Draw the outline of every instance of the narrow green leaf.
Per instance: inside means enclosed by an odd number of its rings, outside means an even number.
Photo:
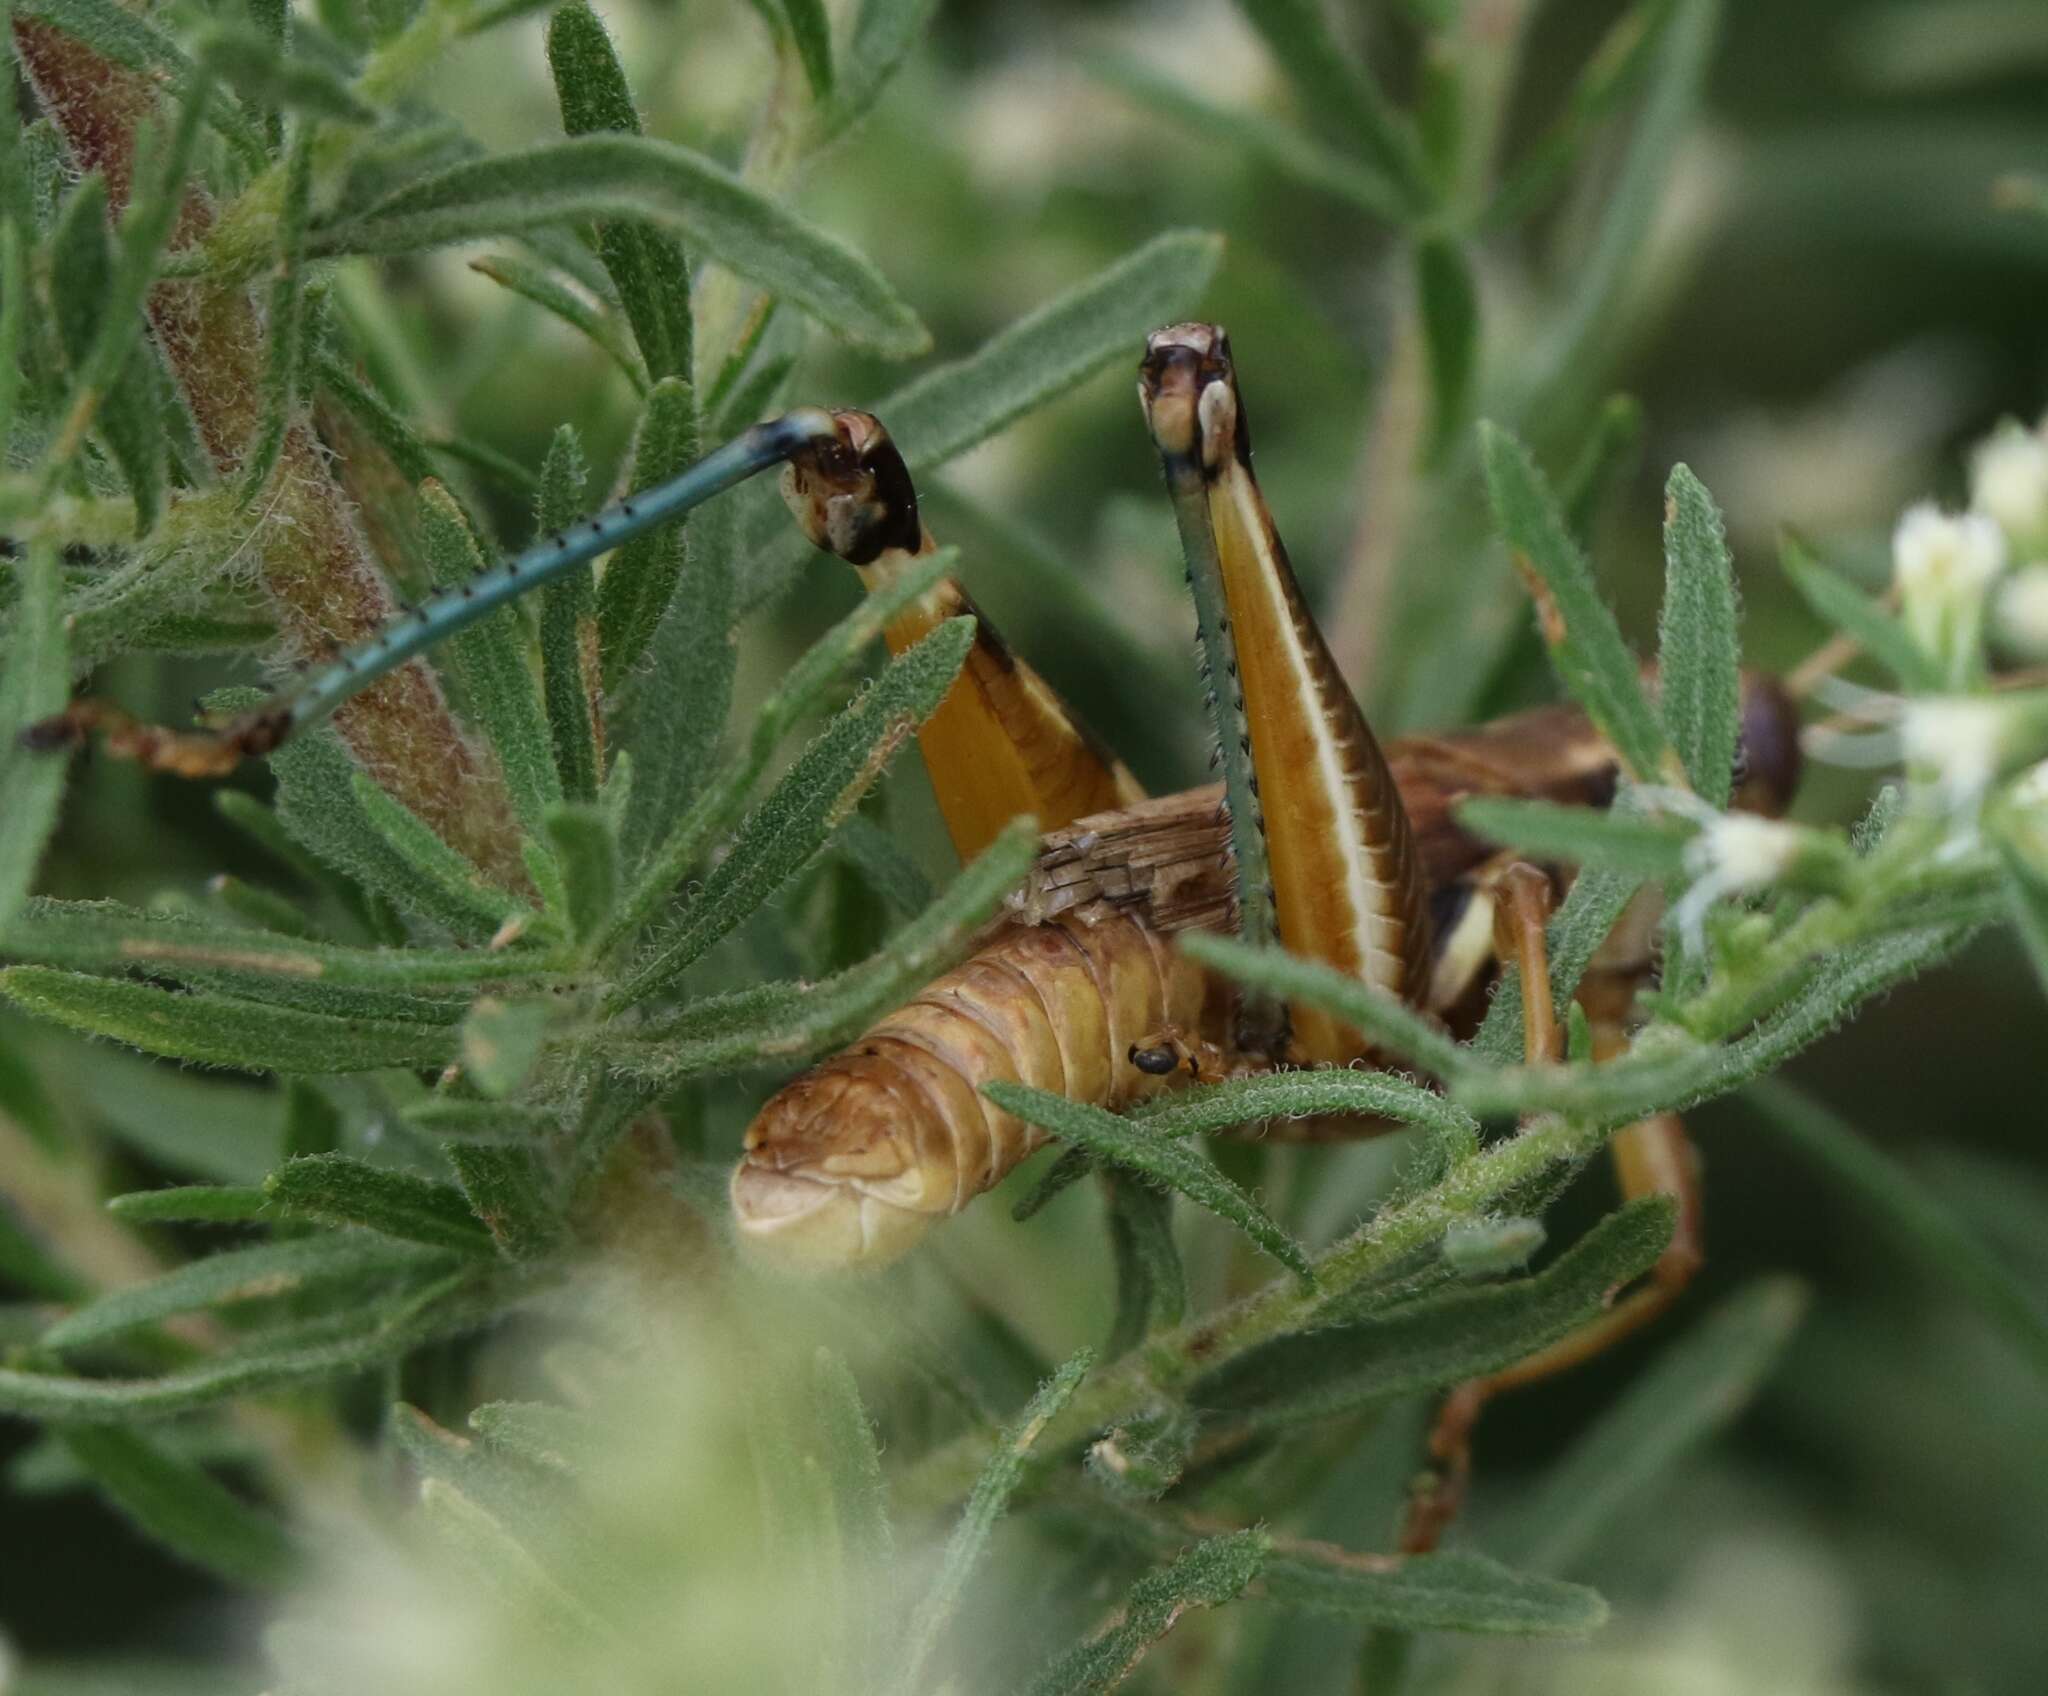
[[[1509,432],[1482,421],[1480,440],[1488,493],[1500,531],[1514,553],[1518,568],[1547,592],[1548,606],[1539,604],[1545,638],[1562,681],[1610,741],[1632,775],[1642,782],[1668,782],[1682,775],[1642,687],[1637,664],[1623,640],[1612,612],[1599,594],[1587,560],[1565,526],[1547,484],[1527,450]]]
[[[83,1034],[111,1038],[163,1057],[240,1070],[314,1074],[355,1072],[391,1066],[441,1065],[455,1055],[454,1034],[447,1026],[335,1016],[272,1005],[242,997],[206,992],[176,993],[141,983],[24,966],[0,971],[0,992],[27,1012]]]
[[[344,1293],[399,1281],[416,1281],[423,1273],[447,1271],[452,1262],[435,1249],[354,1233],[324,1232],[314,1235],[223,1250],[186,1263],[147,1281],[117,1289],[79,1307],[44,1333],[39,1343],[53,1350],[68,1351],[178,1315],[260,1301],[339,1290]],[[253,1190],[200,1192],[213,1197],[234,1196],[237,1206],[208,1217],[251,1217],[238,1207]],[[268,1210],[272,1220],[290,1217],[286,1210],[273,1204]],[[192,1191],[141,1192],[146,1197],[173,1196]],[[120,1216],[135,1219],[135,1209],[119,1208]]]
[[[517,607],[506,606],[474,623],[445,643],[462,683],[469,712],[484,729],[496,753],[519,818],[530,835],[540,835],[547,810],[563,800],[560,779],[555,766],[549,725],[527,659],[528,642],[525,623]],[[450,589],[489,567],[460,506],[442,484],[431,479],[418,492],[419,537],[435,588]]]
[[[1654,1483],[1743,1411],[1782,1356],[1809,1304],[1804,1286],[1787,1276],[1754,1280],[1663,1349],[1649,1369],[1633,1378],[1621,1399],[1542,1476],[1533,1495],[1494,1538],[1494,1546],[1507,1561],[1549,1570],[1570,1569],[1593,1547],[1604,1528],[1634,1505],[1651,1502]]]
[[[112,901],[70,902],[35,897],[5,934],[7,953],[17,961],[107,973],[143,970],[183,978],[231,981],[259,998],[293,982],[381,990],[460,991],[529,977],[536,963],[531,952],[418,947],[404,949],[362,948],[252,931],[243,927],[209,922],[174,912],[133,909]]]
[[[549,1008],[545,1001],[508,1001],[492,996],[477,1000],[462,1023],[460,1054],[463,1072],[482,1094],[497,1100],[517,1092],[540,1060],[548,1030]]]
[[[443,1478],[429,1477],[420,1486],[420,1521],[455,1561],[485,1586],[497,1605],[505,1607],[545,1639],[574,1650],[597,1652],[610,1643],[612,1632],[600,1616],[549,1572],[525,1542],[487,1509]]]
[[[674,1020],[653,1022],[632,1034],[633,1047],[615,1050],[615,1063],[639,1076],[671,1082],[746,1066],[802,1060],[843,1044],[956,960],[1007,893],[1021,881],[1036,857],[1038,834],[1032,821],[1019,821],[1006,828],[918,917],[903,927],[869,960],[817,985],[775,984],[692,1001]]]
[[[1406,1631],[1439,1631],[1523,1637],[1584,1637],[1606,1623],[1609,1608],[1599,1593],[1584,1586],[1518,1572],[1479,1554],[1459,1551],[1417,1556],[1323,1554],[1289,1547],[1268,1557],[1256,1592],[1278,1606]]]
[[[466,1271],[389,1304],[366,1308],[352,1328],[338,1333],[324,1326],[317,1340],[305,1340],[288,1331],[254,1339],[233,1352],[167,1375],[142,1379],[93,1379],[0,1368],[0,1410],[39,1420],[105,1424],[174,1416],[236,1397],[257,1395],[338,1378],[398,1358],[435,1339],[474,1329],[494,1314],[500,1300],[495,1292]]]
[[[1780,540],[1780,563],[1786,575],[1817,616],[1830,627],[1854,639],[1908,691],[1938,691],[1945,685],[1938,664],[1895,618],[1855,585],[1818,561],[1799,538],[1786,533]]]
[[[1267,1563],[1273,1542],[1263,1531],[1247,1530],[1213,1537],[1195,1544],[1169,1565],[1141,1577],[1111,1621],[1092,1637],[1060,1656],[1026,1687],[1030,1696],[1077,1696],[1084,1692],[1108,1692],[1122,1685],[1152,1646],[1165,1637],[1190,1609],[1222,1606],[1244,1593]]]
[[[67,770],[64,759],[21,747],[18,734],[27,725],[63,709],[68,693],[67,641],[62,616],[61,573],[55,548],[37,541],[25,551],[14,608],[13,634],[0,667],[0,934],[4,934],[27,897],[46,840],[54,824]]]
[[[0,440],[12,440],[23,383],[22,360],[24,338],[28,323],[28,269],[23,249],[22,224],[13,217],[0,212]],[[12,199],[9,167],[12,162],[12,133],[17,119],[10,102],[0,112],[0,147],[0,194]]]
[[[280,53],[275,43],[257,31],[216,24],[206,36],[202,52],[206,65],[245,98],[261,105],[296,110],[317,118],[348,125],[362,126],[376,123],[379,114],[351,88],[347,80],[327,65],[308,56]]]
[[[1126,1171],[1112,1170],[1104,1175],[1109,1199],[1109,1224],[1117,1294],[1115,1315],[1103,1355],[1114,1360],[1138,1345],[1150,1331],[1176,1326],[1186,1313],[1186,1282],[1184,1269],[1172,1233],[1172,1194]]]
[[[1092,1356],[1085,1350],[1066,1361],[1032,1398],[1016,1421],[1004,1429],[995,1451],[977,1479],[941,1559],[940,1570],[914,1611],[891,1689],[908,1696],[922,1689],[924,1672],[941,1634],[956,1610],[965,1586],[1010,1498],[1023,1476],[1027,1459],[1042,1430],[1067,1403],[1092,1365]]]
[[[1804,987],[1734,1042],[1700,1043],[1669,1026],[1652,1026],[1656,1038],[1619,1059],[1601,1064],[1511,1068],[1461,1075],[1452,1084],[1453,1095],[1479,1115],[1553,1110],[1616,1126],[1661,1110],[1680,1110],[1729,1091],[1776,1067],[1834,1029],[1862,1002],[1954,954],[1974,931],[1974,924],[1942,924],[1885,935],[1844,948],[1816,963]]]
[[[480,1405],[469,1412],[468,1424],[492,1448],[537,1468],[573,1475],[582,1456],[595,1452],[602,1437],[591,1415],[549,1403],[500,1401]]]
[[[596,641],[596,594],[589,573],[575,572],[542,588],[539,625],[544,700],[562,794],[572,802],[594,801],[599,780],[598,731],[594,722],[596,670],[589,651]],[[587,472],[574,426],[559,426],[544,460],[536,509],[536,534],[545,536],[565,530],[584,510]]]
[[[1655,1195],[1629,1204],[1603,1220],[1543,1271],[1528,1277],[1426,1297],[1355,1322],[1287,1335],[1257,1347],[1195,1381],[1187,1398],[1196,1407],[1252,1418],[1262,1424],[1288,1424],[1321,1418],[1417,1392],[1434,1390],[1500,1369],[1565,1336],[1601,1311],[1614,1290],[1647,1271],[1669,1243],[1676,1214],[1672,1199]]]
[[[835,138],[861,119],[874,105],[921,38],[937,5],[937,0],[861,0],[843,59],[837,97],[829,110],[820,115],[819,140]]]
[[[560,1244],[563,1229],[547,1176],[531,1148],[449,1142],[445,1150],[473,1214],[484,1223],[504,1256],[517,1262],[542,1260]]]
[[[493,1251],[490,1235],[457,1188],[337,1153],[289,1160],[266,1180],[264,1188],[274,1201],[294,1215],[334,1226],[360,1226],[385,1236],[473,1255],[488,1255]]]
[[[1552,196],[1587,149],[1598,129],[1640,85],[1663,31],[1676,9],[1666,0],[1649,0],[1626,10],[1615,21],[1579,73],[1555,118],[1513,164],[1493,193],[1481,220],[1496,229],[1509,227],[1532,215]]]
[[[1404,1077],[1389,1073],[1331,1069],[1274,1073],[1179,1090],[1133,1108],[1125,1116],[1151,1134],[1171,1138],[1211,1134],[1272,1120],[1355,1115],[1424,1126],[1444,1138],[1476,1140],[1479,1122],[1458,1105]],[[1097,1165],[1093,1152],[1079,1148],[1066,1150],[1012,1213],[1020,1221],[1029,1217]]]
[[[833,1506],[831,1522],[838,1546],[839,1566],[849,1590],[839,1624],[849,1638],[839,1659],[867,1690],[882,1676],[892,1645],[886,1628],[890,1618],[887,1586],[894,1550],[878,1441],[852,1373],[841,1356],[822,1347],[814,1355],[810,1386],[812,1409],[825,1478]]]
[[[618,847],[610,815],[594,804],[552,808],[546,819],[548,837],[561,868],[569,903],[568,917],[575,940],[588,942],[602,934],[615,906],[618,892]]]
[[[116,1217],[131,1223],[240,1223],[258,1218],[271,1203],[261,1186],[186,1185],[122,1194],[108,1199],[107,1210]]]
[[[358,813],[406,874],[387,885],[395,900],[450,923],[457,934],[483,939],[510,921],[529,915],[525,904],[492,884],[472,862],[440,838],[426,823],[377,785],[367,774],[353,771],[348,776]]]
[[[1442,1260],[1462,1279],[1493,1278],[1522,1269],[1546,1241],[1547,1234],[1540,1220],[1523,1216],[1499,1218],[1453,1220],[1441,1244]]]
[[[1460,439],[1468,423],[1477,374],[1480,331],[1480,303],[1470,264],[1459,245],[1448,237],[1432,236],[1419,243],[1415,251],[1415,281],[1417,305],[1430,382],[1431,412],[1424,457],[1429,464],[1441,463]]]
[[[283,1525],[273,1515],[241,1500],[192,1462],[125,1428],[72,1426],[60,1432],[66,1448],[113,1504],[145,1533],[181,1559],[235,1586],[269,1590],[290,1584],[299,1565],[299,1551]]]
[[[1175,229],[1155,237],[1091,279],[1008,326],[967,357],[928,370],[874,405],[913,471],[929,469],[956,456],[1118,360],[1132,361],[1149,331],[1192,311],[1214,276],[1222,255],[1222,237],[1206,232]]]
[[[51,294],[55,320],[67,361],[75,373],[84,371],[108,309],[116,256],[108,225],[108,200],[104,179],[96,172],[84,179],[68,198],[50,239]],[[135,504],[135,534],[144,536],[153,528],[162,505],[166,478],[166,443],[151,380],[152,350],[141,340],[122,362],[97,413],[96,426],[122,475]]]
[[[756,191],[716,162],[679,146],[638,136],[605,134],[500,153],[430,172],[353,218],[315,233],[314,250],[322,255],[401,253],[585,219],[641,220],[679,231],[731,270],[799,307],[829,328],[888,357],[909,357],[929,347],[929,335],[915,314],[865,258]]]
[[[270,296],[261,419],[254,442],[244,455],[239,474],[244,505],[252,502],[270,479],[298,405],[308,344],[304,283],[304,249],[311,204],[314,127],[302,122],[294,136],[286,164],[284,201],[277,223],[277,263]]]
[[[1771,1126],[1844,1191],[1866,1218],[1907,1256],[1969,1302],[2023,1354],[2036,1370],[2048,1375],[2048,1308],[2018,1270],[2005,1264],[1927,1183],[1893,1160],[1845,1120],[1796,1086],[1769,1078],[1750,1085],[1744,1097]]]
[[[618,292],[652,379],[692,381],[694,364],[690,274],[686,252],[671,233],[639,223],[606,221],[598,226],[598,252]],[[571,137],[609,131],[638,137],[642,126],[629,87],[603,23],[583,0],[556,7],[547,24],[547,51],[565,130]]]
[[[1687,821],[1511,797],[1475,796],[1458,801],[1453,810],[1458,821],[1485,839],[1517,850],[1540,862],[1598,867],[1642,880],[1671,878],[1683,874],[1685,849],[1697,830]]]
[[[973,638],[973,619],[952,619],[898,658],[801,754],[785,778],[743,824],[730,850],[685,910],[674,936],[648,955],[605,1006],[611,1012],[669,990],[693,961],[761,904],[819,848],[877,778],[897,750],[942,699],[960,669]]]
[[[644,392],[648,380],[615,321],[602,308],[568,286],[545,267],[514,253],[498,253],[469,261],[470,267],[580,332],[619,366],[636,390]]]
[[[1419,147],[1411,129],[1365,70],[1348,57],[1332,34],[1318,0],[1239,0],[1239,6],[1297,87],[1307,108],[1335,133],[1342,134],[1402,189],[1412,213],[1430,199]]]
[[[291,739],[271,755],[270,765],[278,780],[277,814],[287,831],[322,863],[406,912],[431,920],[462,940],[486,942],[508,918],[528,913],[523,904],[489,884],[475,867],[441,843],[428,827],[360,774],[329,725]],[[241,706],[251,697],[226,697]]]
[[[1180,949],[1192,958],[1238,982],[1260,988],[1286,1000],[1307,1002],[1356,1027],[1389,1055],[1412,1063],[1446,1080],[1471,1069],[1474,1060],[1428,1017],[1392,996],[1332,968],[1275,950],[1252,950],[1232,938],[1203,933],[1187,933],[1176,939]]]
[[[597,592],[603,687],[608,694],[617,690],[645,655],[658,627],[674,602],[684,562],[687,521],[679,519],[626,543],[604,567]],[[636,434],[628,490],[634,493],[670,479],[700,455],[701,443],[692,391],[682,379],[666,378],[648,392]],[[730,591],[721,585],[731,566],[723,559],[700,561],[707,569],[691,574],[689,617],[719,643],[727,642]],[[708,733],[714,736],[725,715],[721,701]]]
[[[1116,1164],[1172,1189],[1231,1224],[1311,1286],[1314,1279],[1305,1250],[1197,1148],[1184,1141],[1162,1137],[1105,1110],[1011,1082],[988,1082],[982,1090],[996,1105],[1066,1141],[1088,1148],[1101,1160]]]
[[[814,100],[822,105],[830,99],[834,90],[834,72],[830,20],[822,0],[781,0],[782,9]]]
[[[1341,201],[1372,218],[1391,223],[1401,223],[1406,217],[1406,197],[1400,185],[1375,167],[1331,150],[1292,126],[1218,104],[1137,58],[1113,55],[1088,60],[1091,74],[1184,128],[1190,134]]]
[[[1730,799],[1740,724],[1740,655],[1736,585],[1721,515],[1707,490],[1686,465],[1675,466],[1667,483],[1664,537],[1667,578],[1660,627],[1658,694],[1663,723],[1697,794],[1714,807],[1725,807]]]

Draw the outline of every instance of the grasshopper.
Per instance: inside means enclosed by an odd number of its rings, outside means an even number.
[[[738,1230],[764,1256],[817,1270],[883,1265],[1002,1180],[1046,1140],[980,1092],[1003,1079],[1117,1110],[1180,1085],[1284,1067],[1347,1066],[1374,1058],[1362,1036],[1311,1006],[1272,1006],[1236,992],[1174,947],[1178,931],[1240,929],[1353,976],[1469,1034],[1503,970],[1520,975],[1529,1060],[1564,1058],[1548,975],[1545,927],[1565,874],[1495,851],[1456,822],[1460,797],[1498,794],[1604,807],[1617,792],[1618,758],[1577,708],[1544,707],[1471,729],[1380,743],[1335,663],[1303,596],[1254,473],[1248,418],[1224,332],[1183,323],[1149,338],[1138,391],[1177,517],[1206,660],[1223,782],[1153,799],[948,577],[889,621],[884,640],[900,653],[959,613],[977,616],[963,671],[918,736],[953,846],[970,859],[1020,814],[1035,817],[1044,839],[1034,872],[967,960],[771,1098],[748,1128],[730,1191]],[[662,486],[636,494],[439,595],[223,727],[194,733],[157,728],[89,699],[26,733],[32,745],[65,747],[98,727],[118,752],[188,776],[215,775],[275,748],[376,678],[485,614],[758,472],[780,465],[786,501],[808,538],[883,590],[935,548],[902,457],[872,414],[804,407],[751,428]],[[1623,1193],[1673,1195],[1678,1228],[1649,1278],[1582,1331],[1448,1398],[1431,1443],[1442,1478],[1411,1513],[1408,1547],[1430,1547],[1457,1502],[1477,1413],[1492,1393],[1582,1360],[1672,1302],[1701,1261],[1700,1196],[1684,1127],[1669,1113],[1624,1128],[1611,1144]],[[1578,990],[1598,1058],[1623,1050],[1634,991],[1651,974],[1657,913],[1639,901],[1610,937]],[[1774,682],[1745,678],[1739,806],[1781,812],[1798,777],[1795,708]],[[1275,1126],[1275,1134],[1360,1137],[1391,1128],[1378,1120]]]

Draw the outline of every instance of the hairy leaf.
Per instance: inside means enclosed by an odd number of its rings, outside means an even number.
[[[1675,466],[1667,485],[1665,530],[1666,585],[1660,628],[1658,694],[1663,723],[1696,793],[1713,807],[1726,807],[1731,794],[1740,723],[1740,659],[1736,586],[1721,515],[1704,486],[1686,466]]]

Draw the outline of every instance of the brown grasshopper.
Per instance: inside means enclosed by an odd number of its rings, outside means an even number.
[[[1545,925],[1564,876],[1495,851],[1460,827],[1451,809],[1463,795],[1508,795],[1605,806],[1617,789],[1617,757],[1577,708],[1545,707],[1474,729],[1379,744],[1341,676],[1304,600],[1253,472],[1246,415],[1223,332],[1187,323],[1151,337],[1138,388],[1191,551],[1213,548],[1232,675],[1212,679],[1240,712],[1251,777],[1234,818],[1222,784],[1152,800],[982,616],[964,674],[921,733],[921,749],[954,846],[971,857],[1017,814],[1036,815],[1045,841],[1029,884],[968,960],[772,1098],[751,1124],[730,1191],[742,1235],[775,1258],[820,1269],[884,1264],[1012,1172],[1046,1137],[981,1094],[983,1084],[1008,1079],[1116,1110],[1185,1082],[1283,1066],[1347,1065],[1371,1057],[1364,1039],[1314,1008],[1288,1008],[1277,1029],[1258,1029],[1229,987],[1180,954],[1176,931],[1235,927],[1248,899],[1268,901],[1282,943],[1434,1013],[1458,1034],[1474,1028],[1500,969],[1521,974],[1529,1059],[1564,1058],[1549,985]],[[1432,1446],[1450,1482],[1417,1505],[1407,1542],[1426,1548],[1457,1500],[1471,1424],[1488,1394],[1579,1361],[1668,1306],[1701,1261],[1700,1201],[1689,1142],[1668,1113],[1624,1128],[1611,1143],[1623,1192],[1672,1194],[1680,1208],[1673,1240],[1647,1281],[1582,1332],[1449,1399]],[[880,588],[933,548],[899,455],[873,416],[838,412],[835,439],[799,450],[784,471],[785,494],[808,535]],[[1779,813],[1797,778],[1794,708],[1774,683],[1745,679],[1740,805]],[[1621,1051],[1634,989],[1649,975],[1656,913],[1637,908],[1610,938],[1579,991],[1599,1058]],[[887,627],[897,652],[973,602],[948,578]],[[1248,838],[1233,825],[1256,828],[1271,885],[1247,890],[1235,866]],[[1371,1120],[1307,1126],[1309,1135],[1370,1135],[1390,1127]]]

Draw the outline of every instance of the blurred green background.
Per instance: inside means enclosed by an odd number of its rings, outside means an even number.
[[[1660,487],[1673,460],[1692,464],[1728,514],[1754,664],[1787,667],[1821,638],[1772,563],[1781,525],[1812,533],[1878,585],[1891,523],[1909,501],[1961,491],[1961,451],[2005,414],[2033,420],[2048,400],[2048,219],[2000,207],[1993,186],[2010,172],[2048,172],[2048,7],[2028,0],[1730,0],[1701,116],[1684,141],[1654,220],[1586,348],[1585,399],[1624,390],[1644,408],[1644,449],[1601,523],[1599,565],[1633,635],[1646,637],[1658,590]],[[1383,512],[1368,443],[1397,355],[1407,278],[1358,212],[1158,116],[1091,72],[1098,54],[1132,57],[1233,108],[1285,112],[1285,84],[1229,4],[944,4],[931,38],[869,125],[815,169],[801,203],[872,255],[954,355],[1165,227],[1217,228],[1230,244],[1206,313],[1230,328],[1275,512],[1385,730],[1419,729],[1473,694],[1476,633],[1521,616],[1501,562],[1423,502],[1404,527],[1377,614],[1343,613]],[[2048,1409],[2038,1376],[1736,1103],[1701,1111],[1711,1262],[1686,1315],[1763,1270],[1795,1270],[1816,1294],[1794,1349],[1757,1404],[1707,1458],[1636,1503],[1583,1574],[1616,1603],[1616,1623],[1591,1646],[1467,1652],[1449,1687],[1462,1691],[2019,1692],[2048,1689]],[[1195,781],[1205,748],[1172,530],[1124,370],[977,450],[926,491],[931,526],[966,549],[968,582],[995,619],[1158,788]],[[2016,949],[1994,941],[1880,1006],[1795,1068],[1798,1079],[1901,1160],[2037,1283],[2048,1270],[2048,1171],[2041,1152],[2041,991]],[[433,422],[535,467],[556,424],[577,423],[605,476],[631,422],[631,391],[588,347],[451,255],[338,278],[337,300],[376,351],[377,376]],[[0,1624],[25,1651],[204,1648],[237,1629],[196,1581],[76,1494],[9,1503],[0,1550]],[[201,792],[101,761],[76,788],[43,879],[48,893],[147,900],[242,866]],[[606,3],[651,131],[733,156],[768,55],[745,5]],[[1022,1249],[1001,1207],[981,1210],[937,1249],[951,1278],[997,1277],[1049,1348],[1099,1328],[1100,1313],[1059,1310],[1103,1251],[1081,1224],[1041,1222]],[[1525,344],[1600,214],[1598,194],[1576,198],[1480,254],[1485,404],[1513,388]],[[1482,1433],[1480,1503],[1509,1500],[1668,1338],[1668,1328],[1600,1366],[1498,1406]],[[486,143],[507,146],[558,132],[536,23],[480,40],[449,61],[435,92]],[[1620,6],[1559,0],[1537,6],[1503,147],[1538,127]],[[742,711],[856,593],[824,562],[814,584],[753,626],[740,663]],[[1452,0],[1339,7],[1395,87],[1413,83],[1406,13],[1447,14]],[[230,677],[196,663],[124,661],[109,690],[165,710]],[[902,375],[820,349],[798,399],[860,404]],[[889,819],[936,875],[947,856],[911,762],[891,777]],[[135,1116],[133,1064],[97,1050],[94,1077],[67,1080],[95,1114]],[[1452,577],[1474,615],[1432,627],[1401,616],[1408,584]],[[1868,774],[1814,772],[1801,813],[1847,820],[1868,792]],[[1300,1156],[1286,1180],[1341,1196],[1361,1154]],[[1282,1655],[1290,1688],[1326,1688],[1312,1630]],[[515,490],[478,484],[509,542],[528,523]],[[1531,699],[1545,687],[1540,662],[1497,681],[1501,699]],[[736,1133],[744,1103],[716,1101],[718,1135]]]

